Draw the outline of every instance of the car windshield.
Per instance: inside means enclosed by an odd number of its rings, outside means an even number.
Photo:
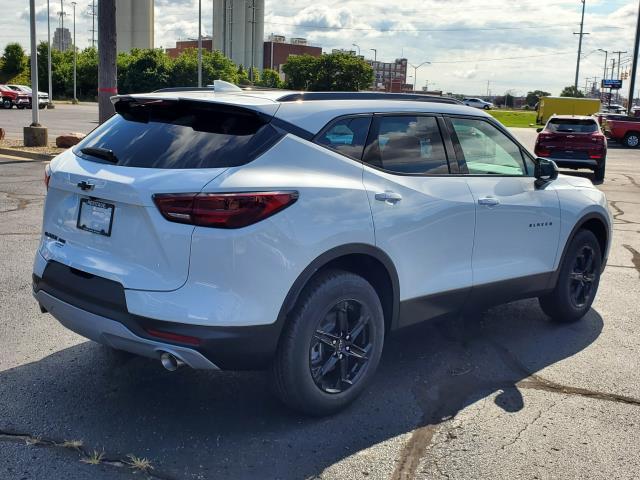
[[[597,132],[598,128],[596,122],[590,119],[566,119],[556,118],[549,121],[547,125],[547,130],[554,132],[591,133]]]

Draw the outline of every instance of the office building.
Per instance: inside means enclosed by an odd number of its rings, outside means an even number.
[[[322,53],[321,47],[313,46],[308,45],[307,40],[299,37],[290,38],[288,42],[284,36],[271,34],[264,44],[264,61],[263,59],[264,68],[270,68],[277,71],[281,74],[281,78],[285,79],[282,68],[291,56],[306,55],[310,55],[318,58]]]

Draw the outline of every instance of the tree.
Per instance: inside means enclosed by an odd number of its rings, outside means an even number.
[[[171,74],[171,65],[170,60],[166,53],[159,49],[133,49],[126,59],[121,53],[118,57],[118,91],[121,93],[134,93],[147,92],[162,88],[169,86],[169,82]],[[121,64],[125,67],[124,71],[120,71]]]
[[[525,101],[526,105],[529,105],[530,107],[534,107],[538,102],[540,98],[545,96],[549,96],[552,95],[548,92],[547,92],[540,90],[535,90],[527,93]]]
[[[6,81],[24,72],[27,68],[28,60],[24,50],[20,44],[14,42],[6,45],[2,59],[2,73]]]
[[[287,88],[298,90],[305,90],[309,89],[315,77],[315,73],[318,69],[316,57],[310,55],[291,56],[283,67],[283,71],[286,76],[286,82]]]
[[[374,76],[372,67],[359,57],[342,53],[333,53],[315,57],[306,55],[291,57],[282,69],[287,77],[287,84],[288,88],[316,91],[356,91],[367,88],[372,84]]]
[[[272,88],[282,88],[283,83],[279,76],[278,72],[272,69],[263,69],[262,76],[260,82],[257,84],[260,86]]]
[[[560,95],[562,97],[572,97],[581,98],[585,95],[574,86],[566,86],[562,91]]]

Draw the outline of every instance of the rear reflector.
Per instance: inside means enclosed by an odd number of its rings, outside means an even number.
[[[195,337],[183,335],[151,329],[146,329],[146,331],[150,336],[169,341],[173,342],[186,344],[194,346],[198,346],[202,343],[201,339]]]
[[[271,192],[208,193],[164,194],[157,194],[153,196],[154,201],[164,218],[173,222],[189,224],[199,226],[221,228],[241,228],[265,219],[291,205],[298,199],[298,192],[292,191],[277,191]]]
[[[49,164],[47,164],[44,169],[44,184],[47,190],[48,190],[51,176],[51,170]]]

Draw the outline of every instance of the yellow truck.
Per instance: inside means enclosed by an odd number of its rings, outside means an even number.
[[[546,97],[541,97],[538,103],[536,120],[538,124],[545,124],[550,117],[555,114],[560,115],[591,115],[600,111],[601,103],[599,99],[585,98],[563,97],[548,96]]]

